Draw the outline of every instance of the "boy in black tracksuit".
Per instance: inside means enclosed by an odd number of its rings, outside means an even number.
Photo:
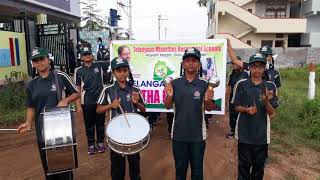
[[[164,103],[167,109],[174,107],[174,111],[175,115],[172,127],[172,144],[176,170],[176,180],[186,180],[187,170],[190,162],[191,168],[191,174],[192,180],[203,180],[203,159],[206,142],[205,141],[207,137],[206,130],[206,126],[204,114],[205,110],[213,110],[215,106],[212,100],[213,98],[213,89],[209,88],[207,81],[199,77],[199,70],[201,65],[200,60],[201,56],[200,51],[195,48],[189,48],[184,52],[182,66],[184,70],[183,76],[166,85],[165,90],[167,96]]]
[[[91,50],[86,47],[81,51],[81,59],[83,62],[83,64],[75,70],[75,81],[78,89],[81,94],[81,98],[77,102],[77,110],[81,113],[83,112],[87,138],[88,148],[88,154],[91,155],[97,152],[102,153],[106,151],[106,148],[104,144],[105,131],[104,120],[104,114],[96,114],[97,103],[97,99],[100,93],[103,88],[103,77],[108,68],[108,64],[105,62],[93,62],[93,58]],[[97,142],[95,139],[95,130],[97,135]],[[97,143],[97,148],[95,145],[96,141]]]
[[[119,107],[120,103],[124,111],[130,113],[138,113],[138,109],[143,113],[146,111],[145,104],[140,93],[139,88],[133,85],[134,83],[128,62],[127,60],[119,58],[114,58],[111,62],[111,66],[112,72],[116,80],[112,85],[107,86],[102,90],[97,102],[98,102],[97,113],[104,113],[108,110],[112,119],[119,114],[121,114]],[[126,156],[117,153],[110,149],[111,170],[111,174],[112,180],[125,180],[126,160]],[[139,153],[127,156],[129,164],[129,171],[131,180],[141,180],[140,173],[140,157]],[[129,81],[126,79],[129,78]]]
[[[233,63],[232,64],[232,71],[229,76],[228,85],[229,90],[230,88],[229,101],[229,119],[230,131],[226,136],[226,138],[234,138],[235,129],[238,112],[235,111],[235,107],[234,106],[231,102],[231,100],[233,96],[233,89],[236,83],[240,80],[248,77],[248,73],[245,71],[239,66]],[[238,56],[237,58],[240,60],[242,59]]]
[[[274,117],[276,112],[275,108],[278,106],[277,91],[276,85],[272,82],[263,80],[263,75],[266,68],[266,58],[261,54],[257,54],[250,57],[249,64],[250,74],[249,78],[238,81],[234,89],[234,95],[232,101],[231,101],[235,106],[236,111],[239,112],[235,133],[235,135],[238,140],[238,180],[262,180],[264,175],[264,167],[268,152],[268,145],[270,142],[270,119]]]
[[[272,48],[269,46],[267,45],[260,48],[260,53],[264,55],[265,56],[267,61],[266,72],[266,79],[269,81],[274,82],[278,89],[279,88],[281,87],[281,79],[279,71],[275,68],[274,64],[273,53]]]
[[[266,58],[267,62],[265,71],[263,77],[266,81],[270,81],[274,83],[275,83],[276,87],[279,88],[281,87],[281,79],[279,71],[276,68],[275,70],[274,63],[273,54],[272,50],[270,46],[264,46],[260,49],[259,53],[263,55]],[[238,59],[231,45],[230,40],[228,40],[228,51],[230,58],[232,62],[233,63],[239,66],[245,70],[249,71],[249,64]]]

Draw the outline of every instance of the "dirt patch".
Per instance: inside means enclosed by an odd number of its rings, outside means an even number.
[[[39,180],[44,179],[35,138],[35,133],[33,129],[30,133],[21,135],[13,132],[0,132],[0,180]],[[207,143],[205,154],[204,166],[205,180],[212,180],[217,179],[222,180],[234,180],[237,176],[237,144],[236,140],[230,140],[223,137],[228,130],[228,123],[223,116],[215,117],[215,123],[212,124],[208,130],[209,137]],[[168,138],[167,125],[165,120],[161,120],[152,134],[151,141],[147,149],[141,153],[141,171],[143,180],[170,180],[174,179],[174,163],[172,153],[171,141]],[[266,170],[265,179],[272,180],[283,179],[290,173],[304,180],[316,180],[320,173],[320,153],[306,148],[299,148],[298,152],[294,154],[282,154],[271,151],[269,155],[277,159],[274,163],[272,162]],[[91,156],[87,156],[87,147],[83,121],[79,119],[76,123],[77,135],[79,166],[75,171],[75,179],[80,180],[87,180],[91,179],[100,180],[111,180],[110,173],[110,158],[109,153],[99,154]],[[126,180],[130,180],[127,172]]]
[[[307,180],[316,180],[320,178],[320,153],[317,151],[310,149],[302,147],[299,147],[293,152],[283,154],[276,152],[270,151],[271,156],[271,160],[273,158],[277,159],[275,163],[271,163],[269,167],[267,168],[270,174],[271,174],[275,177],[281,177],[285,176],[290,177],[295,177],[296,179]]]

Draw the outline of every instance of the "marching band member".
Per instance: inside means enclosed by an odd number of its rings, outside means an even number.
[[[75,85],[69,76],[63,72],[56,72],[50,70],[50,64],[49,55],[48,51],[42,48],[35,48],[32,53],[31,62],[32,60],[33,67],[35,67],[39,75],[31,81],[29,83],[27,87],[27,98],[26,102],[27,110],[27,119],[25,123],[21,124],[18,128],[18,133],[24,133],[31,129],[32,123],[35,119],[35,125],[37,141],[43,168],[46,175],[46,180],[72,180],[73,176],[72,172],[67,172],[51,175],[47,175],[47,171],[48,169],[46,157],[45,150],[41,149],[44,147],[44,138],[42,134],[43,128],[43,119],[41,115],[45,107],[46,108],[63,107],[68,105],[70,102],[74,101],[79,98],[79,94]],[[59,88],[61,91],[65,88],[66,92],[71,95],[58,101],[58,94],[63,92],[57,92]]]
[[[200,78],[199,75],[199,70],[201,73],[201,62],[200,64],[201,55],[199,50],[195,48],[190,48],[185,51],[182,60],[183,59],[181,72],[185,71],[180,78],[174,80],[166,85],[165,90],[167,96],[164,103],[167,109],[173,108],[175,116],[174,117],[171,136],[172,140],[173,153],[175,161],[176,176],[176,180],[186,180],[187,170],[190,162],[191,168],[191,178],[194,180],[203,180],[203,160],[206,143],[207,133],[206,134],[205,110],[213,110],[215,106],[212,100],[214,95],[213,89],[209,88],[207,81]]]
[[[259,53],[251,56],[249,62],[250,78],[239,80],[235,86],[233,98],[231,102],[235,106],[235,110],[239,113],[235,132],[235,136],[238,140],[238,180],[247,180],[249,179],[262,180],[264,175],[264,168],[268,153],[268,145],[270,142],[270,120],[275,116],[278,105],[277,90],[276,85],[272,82],[264,80],[263,75],[266,68],[266,57]]]
[[[80,114],[83,114],[85,125],[87,138],[88,150],[88,154],[91,155],[96,153],[97,150],[99,153],[103,153],[107,150],[104,144],[105,133],[104,118],[104,114],[96,114],[97,103],[97,99],[99,95],[103,88],[103,82],[104,74],[108,69],[108,64],[103,61],[93,62],[94,58],[92,52],[89,48],[86,47],[82,50],[81,55],[82,65],[75,70],[75,82],[79,92],[81,93],[81,97],[77,101],[77,109]],[[97,141],[95,141],[95,132],[96,130]],[[95,144],[95,143],[97,143],[97,148]]]
[[[141,113],[142,112],[146,112],[146,108],[138,87],[134,86],[134,81],[130,69],[128,61],[126,59],[118,58],[114,58],[111,62],[111,67],[113,75],[116,79],[114,84],[105,87],[102,91],[98,99],[98,103],[97,112],[102,113],[109,111],[111,118],[113,118],[122,112],[119,108],[121,104],[121,106],[125,112],[130,112],[137,113],[139,109]],[[111,174],[112,180],[125,180],[126,161],[126,157],[119,154],[110,149],[111,170]],[[140,157],[139,152],[138,154],[132,155],[127,156],[129,164],[130,180],[141,180],[140,171]],[[129,78],[129,81],[126,80]]]

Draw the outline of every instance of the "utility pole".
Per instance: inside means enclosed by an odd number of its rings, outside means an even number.
[[[158,40],[160,40],[160,36],[161,24],[160,25],[161,21],[161,15],[162,14],[158,15]]]
[[[165,19],[161,17],[163,16],[160,14],[158,16],[158,40],[161,40],[161,21],[167,20],[169,19]]]
[[[165,40],[167,40],[167,27],[165,27]]]
[[[133,1],[129,0],[129,8],[128,6],[129,10],[129,39],[132,40],[132,2]]]
[[[131,41],[132,37],[132,0],[129,0],[128,5],[123,4],[122,2],[118,2],[117,4],[122,8],[128,17],[128,23],[129,29],[128,27],[129,38]],[[127,10],[125,9],[126,7],[127,9]]]

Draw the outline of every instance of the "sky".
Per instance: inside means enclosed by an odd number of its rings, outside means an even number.
[[[167,36],[166,40],[176,40],[191,39],[200,40],[206,38],[207,16],[207,9],[204,7],[199,7],[196,0],[132,0],[132,15],[133,37],[137,40],[158,40],[158,15],[161,14],[163,18],[167,19],[169,20],[162,21],[161,30],[161,40],[165,40],[165,26],[167,29]],[[119,25],[127,29],[128,27],[128,19],[126,13],[120,8],[116,6],[116,2],[122,2],[123,4],[127,4],[128,0],[98,0],[98,7],[103,11],[102,15],[104,16],[108,15],[110,7],[118,10],[123,19],[119,23]]]

